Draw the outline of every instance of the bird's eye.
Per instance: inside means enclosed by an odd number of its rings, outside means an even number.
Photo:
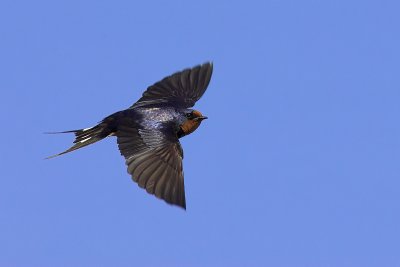
[[[190,113],[186,113],[186,117],[190,119],[191,118],[193,117],[193,113],[192,112]]]

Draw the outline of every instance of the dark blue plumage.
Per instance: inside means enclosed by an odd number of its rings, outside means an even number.
[[[178,139],[195,131],[206,117],[198,111],[190,109],[204,93],[210,81],[213,67],[211,62],[178,72],[147,88],[140,99],[128,109],[117,112],[107,117],[94,127],[84,129],[62,132],[64,133],[71,132],[75,134],[76,138],[72,147],[65,151],[50,157],[55,157],[78,149],[96,142],[108,136],[116,136],[119,149],[121,153],[125,158],[129,173],[134,181],[148,192],[164,200],[168,203],[176,205],[186,209],[182,161],[183,157],[183,151]]]

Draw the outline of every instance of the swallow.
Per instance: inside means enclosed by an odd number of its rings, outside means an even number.
[[[120,153],[124,157],[128,172],[131,176],[132,180],[149,193],[154,195],[169,204],[176,205],[186,210],[186,202],[184,185],[183,160],[184,155],[179,139],[194,132],[207,117],[199,111],[191,109],[206,91],[212,75],[213,67],[212,63],[208,62],[173,74],[148,87],[139,100],[127,109],[115,113],[105,118],[93,127],[82,129],[51,133],[71,133],[75,134],[74,144],[69,149],[47,158],[53,158],[93,144],[107,137],[113,136],[117,137],[117,142]]]

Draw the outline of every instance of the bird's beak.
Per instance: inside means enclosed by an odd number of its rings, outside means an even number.
[[[197,121],[201,121],[205,119],[209,119],[208,118],[207,116],[200,116],[194,119]]]

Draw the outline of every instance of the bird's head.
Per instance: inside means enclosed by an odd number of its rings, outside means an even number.
[[[207,117],[202,115],[200,111],[194,110],[189,110],[189,111],[185,113],[185,120],[180,126],[180,137],[187,135],[188,135],[196,130],[204,119],[207,119]]]

